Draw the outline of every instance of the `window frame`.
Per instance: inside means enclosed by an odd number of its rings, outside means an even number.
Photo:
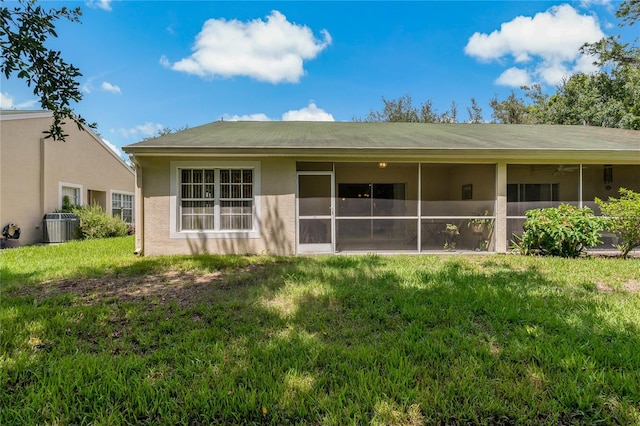
[[[75,188],[78,192],[78,198],[77,203],[73,203],[71,204],[81,206],[85,204],[83,199],[84,193],[83,185],[79,184],[72,183],[59,181],[58,184],[58,210],[62,209],[63,205],[63,188],[67,187],[68,188]]]
[[[261,163],[257,161],[170,161],[170,219],[169,230],[171,239],[203,238],[208,239],[236,238],[241,239],[260,238],[261,192]],[[182,169],[216,169],[214,183],[214,229],[182,229],[181,204],[181,173]],[[220,188],[221,188],[220,171],[227,169],[252,169],[252,188],[253,196],[252,229],[242,230],[229,230],[221,229]]]
[[[131,222],[125,222],[130,225],[133,225],[135,222],[135,194],[132,192],[123,191],[115,190],[110,190],[109,209],[110,216],[114,216],[113,205],[113,199],[114,195],[121,195],[121,196],[125,195],[131,197]],[[123,220],[122,213],[125,207],[121,207],[120,212],[119,218]],[[123,200],[121,204],[124,204]]]

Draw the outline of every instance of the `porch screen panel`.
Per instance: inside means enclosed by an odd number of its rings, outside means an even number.
[[[331,176],[327,175],[299,175],[298,180],[299,206],[299,216],[331,216]]]
[[[420,223],[421,249],[427,251],[453,250],[474,251],[494,251],[494,239],[496,192],[496,164],[488,164],[423,163],[421,167],[421,218]]]
[[[557,207],[561,204],[568,204],[579,206],[581,202],[580,185],[580,172],[581,166],[577,164],[507,164],[507,246],[509,247],[524,231],[523,227],[527,210]]]
[[[299,240],[300,244],[331,244],[331,219],[299,219],[299,227],[300,233]]]
[[[404,251],[417,251],[418,247],[417,241],[419,184],[418,179],[419,170],[417,163],[400,163],[381,161],[382,162],[342,163],[335,163],[336,189],[336,251],[369,251],[373,250]]]
[[[385,250],[396,251],[416,250],[417,244],[417,223],[415,219],[363,218],[365,219],[342,219],[337,221],[337,251]]]

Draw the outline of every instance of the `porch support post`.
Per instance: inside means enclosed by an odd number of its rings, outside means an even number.
[[[418,170],[417,177],[418,181],[417,190],[418,191],[417,198],[417,213],[418,217],[417,230],[417,249],[419,253],[422,252],[422,243],[421,239],[422,235],[422,228],[421,224],[422,220],[422,199],[421,176],[421,162],[418,162]]]
[[[144,208],[144,197],[142,185],[143,177],[143,168],[133,156],[129,156],[135,167],[136,174],[135,179],[134,207],[135,239],[135,254],[144,255],[144,219],[145,215]]]
[[[508,248],[507,245],[507,164],[503,161],[499,161],[496,166],[496,205],[495,242],[496,253],[506,253]]]

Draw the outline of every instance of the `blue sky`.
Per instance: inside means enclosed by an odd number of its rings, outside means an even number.
[[[438,112],[445,113],[454,100],[458,106],[458,121],[466,120],[471,97],[477,100],[487,121],[492,116],[488,103],[495,94],[503,98],[523,84],[540,83],[548,93],[567,75],[579,71],[593,72],[593,58],[579,57],[578,47],[606,35],[621,34],[631,42],[639,30],[634,27],[619,28],[614,13],[619,3],[602,0],[564,2],[533,1],[317,2],[107,1],[71,2],[43,1],[45,7],[79,6],[83,9],[82,24],[58,21],[58,39],[51,40],[49,47],[61,50],[65,59],[81,69],[84,98],[74,109],[89,121],[98,123],[97,133],[116,149],[155,134],[163,128],[193,127],[221,119],[280,120],[325,120],[350,121],[382,106],[381,97],[391,99],[410,93],[416,106],[430,99]],[[6,109],[38,109],[40,105],[22,80],[2,78],[0,106]]]

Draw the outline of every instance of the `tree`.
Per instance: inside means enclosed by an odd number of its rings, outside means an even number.
[[[595,56],[597,60],[593,63],[603,68],[598,72],[590,75],[576,74],[564,82],[551,100],[569,110],[570,117],[563,117],[552,114],[549,120],[563,124],[580,124],[576,117],[582,114],[584,123],[597,126],[617,127],[640,130],[640,48],[620,41],[620,36],[610,36],[593,43],[585,44],[581,49],[581,53]],[[623,21],[619,25],[632,25],[640,19],[640,0],[628,0],[621,3],[615,15]]]
[[[411,95],[407,94],[396,99],[388,100],[382,97],[382,101],[384,105],[382,111],[376,111],[372,110],[364,120],[367,122],[418,122],[419,120],[418,110],[412,105],[412,100]]]
[[[382,96],[383,106],[381,111],[371,110],[363,120],[354,116],[353,121],[376,122],[409,122],[432,123],[453,123],[457,122],[457,103],[453,100],[451,104],[451,109],[442,114],[438,114],[437,110],[433,109],[433,104],[431,100],[426,101],[418,107],[414,107],[411,95],[407,94],[396,99],[388,100]]]
[[[616,17],[622,19],[623,23],[632,26],[635,22],[640,20],[640,0],[626,0],[621,3],[616,13]]]
[[[529,123],[528,107],[523,99],[517,98],[513,90],[511,94],[505,99],[501,101],[498,98],[497,93],[490,102],[490,106],[493,110],[492,117],[494,123],[511,124],[524,124]]]
[[[425,103],[420,106],[419,117],[419,121],[425,123],[436,123],[440,120],[436,110],[433,107],[431,100],[427,100]]]
[[[450,110],[447,111],[440,116],[439,122],[443,123],[452,124],[457,122],[457,116],[458,106],[456,102],[452,100]]]
[[[18,0],[18,6],[12,8],[4,5],[0,8],[0,44],[2,51],[2,63],[0,63],[0,70],[7,79],[15,73],[19,79],[24,79],[29,87],[33,87],[33,93],[39,97],[42,108],[53,112],[53,122],[45,137],[63,141],[67,135],[63,132],[64,119],[72,119],[81,130],[85,125],[91,127],[82,117],[73,113],[71,102],[79,102],[82,98],[78,78],[82,75],[76,67],[64,61],[59,51],[49,49],[44,45],[49,37],[57,37],[54,23],[60,19],[67,19],[71,22],[78,22],[81,15],[81,8],[70,9],[66,7],[47,10],[37,4],[35,0]]]
[[[471,97],[471,106],[466,108],[469,115],[469,123],[480,124],[484,122],[482,113],[482,109],[477,103],[476,99]]]
[[[144,137],[142,141],[153,139],[182,131],[190,129],[188,125],[184,125],[184,126],[177,128],[173,129],[169,127],[165,127],[159,130],[153,135]]]

